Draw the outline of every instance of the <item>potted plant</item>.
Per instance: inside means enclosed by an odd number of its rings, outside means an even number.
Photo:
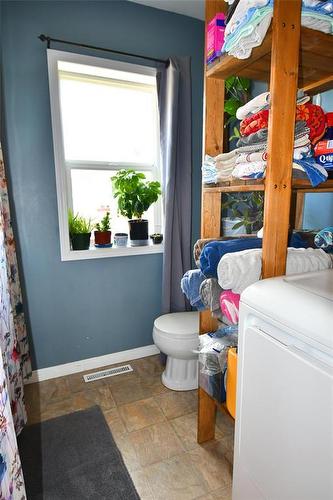
[[[148,234],[148,220],[142,218],[143,215],[153,203],[157,201],[158,197],[161,193],[161,187],[159,181],[147,181],[145,175],[132,169],[123,169],[118,171],[116,175],[111,178],[113,187],[113,194],[118,202],[118,212],[129,220],[130,246],[149,245]]]
[[[150,236],[151,240],[152,238],[153,244],[161,244],[163,240],[163,235],[159,233],[155,233],[151,235]]]
[[[224,104],[224,110],[229,116],[225,123],[225,127],[229,129],[229,141],[239,140],[240,135],[238,126],[239,122],[236,116],[237,109],[247,103],[250,97],[250,90],[251,82],[249,79],[241,77],[235,77],[233,76],[228,78],[225,82],[226,94],[226,98]]]
[[[110,220],[110,213],[111,212],[107,211],[101,221],[95,225],[94,238],[95,236],[95,245],[110,245],[111,241]]]
[[[93,226],[91,219],[86,219],[78,214],[78,213],[74,215],[73,211],[70,209],[68,212],[68,223],[70,239],[73,250],[85,250],[89,249],[91,233]]]
[[[228,200],[222,204],[223,213],[222,214],[223,234],[227,236],[239,234],[239,230],[242,230],[242,233],[251,234],[258,231],[263,226],[263,216],[264,194],[258,191],[252,191],[254,192],[242,193],[229,193],[226,198]],[[229,234],[227,234],[226,228],[229,228]]]

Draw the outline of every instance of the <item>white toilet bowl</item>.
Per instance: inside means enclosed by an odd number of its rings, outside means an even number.
[[[183,312],[179,313],[172,313],[161,316],[154,321],[153,338],[155,344],[161,351],[167,355],[167,361],[165,370],[162,375],[162,381],[164,385],[170,389],[180,391],[192,390],[198,388],[198,355],[193,352],[198,349],[199,339],[199,312]]]

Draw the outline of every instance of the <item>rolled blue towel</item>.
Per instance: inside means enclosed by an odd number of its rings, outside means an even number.
[[[261,248],[262,244],[262,239],[255,237],[251,238],[239,238],[231,240],[221,241],[214,241],[206,244],[203,249],[200,256],[200,268],[205,277],[217,277],[217,267],[220,260],[226,253],[232,253],[248,249]]]
[[[257,249],[262,247],[262,238],[250,237],[248,238],[239,238],[231,240],[210,242],[205,245],[200,256],[200,267],[201,271],[207,278],[212,277],[217,277],[217,267],[220,260],[225,254],[250,249]],[[297,232],[290,237],[288,245],[295,248],[307,248],[308,245]]]
[[[186,272],[181,280],[181,287],[182,291],[190,302],[191,306],[195,307],[197,310],[201,311],[206,309],[205,305],[202,303],[199,292],[201,283],[206,279],[205,277],[199,269],[191,270]]]

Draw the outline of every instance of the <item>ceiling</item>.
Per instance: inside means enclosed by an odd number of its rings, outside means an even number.
[[[202,20],[204,20],[205,16],[205,0],[130,0],[130,1],[159,9],[177,13]]]

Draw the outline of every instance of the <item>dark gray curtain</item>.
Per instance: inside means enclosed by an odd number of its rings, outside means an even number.
[[[191,237],[192,157],[191,76],[190,57],[172,57],[169,61],[169,65],[158,73],[158,95],[160,118],[161,149],[163,196],[163,205],[165,218],[164,241],[162,312],[165,313],[189,310],[190,308],[180,288],[180,281],[184,273],[191,268]]]

